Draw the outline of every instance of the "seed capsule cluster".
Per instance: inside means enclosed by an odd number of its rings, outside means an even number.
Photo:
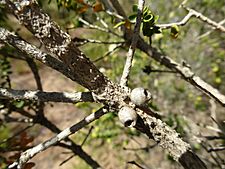
[[[137,114],[133,108],[126,106],[124,106],[119,110],[118,115],[119,119],[125,127],[134,127],[136,125],[137,119]],[[145,104],[149,101],[150,101],[152,97],[150,92],[147,90],[143,88],[139,87],[132,90],[130,96],[131,102],[138,106],[144,105]]]
[[[131,91],[130,98],[133,103],[138,106],[144,105],[146,103],[151,100],[152,97],[150,92],[147,90],[143,88],[139,87],[140,88],[136,88]]]

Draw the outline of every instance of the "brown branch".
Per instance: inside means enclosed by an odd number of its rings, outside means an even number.
[[[17,17],[35,36],[41,40],[49,52],[56,55],[65,63],[66,63],[74,75],[73,78],[82,85],[87,88],[94,91],[98,94],[103,98],[102,102],[107,104],[117,110],[122,106],[127,105],[125,101],[129,95],[130,89],[120,86],[108,80],[108,78],[101,74],[95,66],[89,60],[75,45],[71,40],[68,34],[60,30],[60,28],[51,20],[49,16],[41,11],[38,6],[34,1],[14,2],[7,0],[8,7],[12,10]],[[205,168],[203,164],[199,158],[190,150],[190,146],[179,138],[177,133],[171,129],[165,124],[160,120],[149,116],[140,110],[138,112],[141,118],[140,119],[137,128],[141,131],[145,133],[150,137],[153,137],[155,141],[159,142],[161,146],[169,151],[175,159],[179,161],[183,166],[188,165],[184,161],[202,164],[198,169]],[[23,158],[24,156],[24,161],[28,160],[30,155],[29,153],[38,153],[35,151],[29,151],[27,155],[21,156],[21,161],[23,164]],[[56,141],[64,137],[65,135],[59,134],[60,137],[56,137]],[[52,142],[45,142],[44,147],[48,146]],[[43,148],[38,147],[38,151]],[[4,32],[2,35],[4,40]],[[53,138],[53,143],[55,142]]]
[[[127,19],[127,17],[124,10],[118,1],[119,0],[110,0],[110,1],[112,5],[115,9],[118,14],[124,18]]]
[[[143,39],[139,38],[139,40],[137,44],[137,47],[144,52],[150,57],[157,61],[168,68],[180,74],[184,80],[185,80],[191,84],[195,87],[199,89],[200,91],[213,98],[224,107],[225,107],[225,96],[222,94],[216,89],[207,83],[198,76],[188,67],[184,65],[182,65],[178,63],[168,56],[164,55],[161,53],[157,51],[157,49],[150,46],[145,42],[144,41]]]
[[[67,65],[74,75],[77,82],[90,90],[97,90],[102,87],[107,86],[108,80],[95,66],[76,46],[72,41],[70,36],[65,32],[63,32],[57,24],[51,20],[49,16],[41,10],[35,1],[27,1],[23,3],[19,1],[15,2],[14,1],[6,0],[6,5],[11,12],[17,17],[19,21],[25,25],[29,31],[35,35],[45,46],[46,49],[51,53],[55,55]]]
[[[94,113],[93,113],[86,117],[84,119],[72,126],[67,128],[55,136],[48,140],[30,149],[29,149],[22,153],[20,157],[18,162],[15,162],[9,166],[9,168],[13,168],[13,167],[17,166],[18,169],[22,168],[22,167],[24,164],[38,153],[43,151],[52,146],[56,144],[62,140],[66,138],[70,135],[76,132],[93,121],[99,118],[104,115],[107,111],[107,109],[103,108],[100,109]]]

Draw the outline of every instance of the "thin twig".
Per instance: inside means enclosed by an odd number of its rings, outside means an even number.
[[[81,144],[82,147],[85,143],[87,139],[90,135],[92,131],[94,128],[92,125],[88,132],[85,138]]]
[[[198,37],[197,36],[197,40],[201,39],[209,35],[215,30],[217,29],[213,28],[213,30],[211,30],[203,34]],[[225,19],[223,20],[218,23],[219,25],[223,25],[225,23]]]
[[[77,155],[72,154],[74,155],[72,155],[65,160],[60,163],[59,166],[61,166],[67,162],[71,159]]]
[[[83,141],[80,146],[82,147],[85,143],[87,139],[90,135],[94,127],[92,125],[91,127],[88,132],[88,133]],[[74,154],[72,155],[65,160],[60,163],[59,166],[61,166],[67,162],[71,159],[77,155]]]
[[[118,34],[109,29],[103,28],[99,26],[95,25],[94,25],[79,17],[78,20],[87,26],[92,29],[95,29],[103,32],[110,33],[116,36],[121,38],[121,35]]]
[[[191,17],[195,17],[199,19],[204,22],[213,27],[213,29],[215,29],[219,30],[223,32],[225,32],[225,27],[223,27],[221,23],[218,23],[212,20],[200,13],[192,9],[187,7],[183,4],[181,5],[186,11],[187,9],[188,13],[181,21],[167,24],[157,24],[156,26],[160,27],[162,29],[168,29],[175,25],[180,26],[182,26],[186,24],[191,18]]]
[[[74,41],[78,47],[79,46],[89,43],[102,44],[123,44],[126,42],[124,41],[102,41],[93,39],[89,39],[77,38],[77,37],[73,39],[73,43]]]
[[[221,147],[216,147],[210,148],[209,147],[208,152],[217,151],[224,151],[225,150],[225,146],[219,146]]]
[[[144,7],[145,1],[146,0],[139,0],[138,3],[138,10],[137,15],[136,22],[133,35],[131,44],[129,48],[129,50],[127,54],[127,57],[123,72],[120,82],[120,85],[125,86],[127,86],[127,82],[128,82],[129,75],[132,65],[133,58],[135,51],[136,45],[138,40],[140,28],[141,22],[142,12]]]
[[[186,10],[191,13],[193,13],[194,16],[204,22],[216,29],[222,31],[220,32],[225,32],[225,27],[214,21],[200,13],[195,10],[185,6],[184,4],[180,5]]]
[[[136,148],[128,148],[124,147],[123,150],[136,151],[140,150],[143,151],[141,150],[148,151],[153,148],[157,146],[158,144],[157,143],[155,144],[144,147]]]
[[[93,61],[94,63],[99,61],[112,54],[113,53],[119,48],[123,46],[122,44],[119,44],[115,46],[115,47],[108,51],[102,56],[98,58]]]
[[[162,29],[168,29],[175,25],[179,26],[183,26],[184,25],[189,21],[192,16],[193,16],[195,15],[191,12],[189,12],[181,21],[172,23],[164,24],[159,24],[155,25],[161,28],[160,29],[164,30]]]
[[[114,12],[107,10],[106,11],[106,12],[108,15],[113,16],[121,20],[124,20],[124,17]]]
[[[107,109],[103,107],[94,113],[93,113],[86,117],[84,119],[72,126],[67,128],[55,136],[48,140],[22,153],[18,161],[19,162],[15,162],[8,167],[9,169],[15,167],[16,165],[18,169],[21,169],[24,164],[33,157],[37,154],[45,150],[51,146],[52,146],[76,132],[93,121],[99,118],[104,115],[107,111]]]
[[[142,166],[136,162],[134,161],[129,161],[126,163],[131,164],[132,164],[136,166],[141,169],[147,169],[147,168]]]

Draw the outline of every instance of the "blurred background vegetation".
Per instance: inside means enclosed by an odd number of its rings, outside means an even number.
[[[144,87],[150,90],[153,95],[153,101],[149,106],[158,111],[163,113],[163,120],[177,131],[184,139],[192,145],[194,149],[207,164],[211,168],[218,168],[225,167],[225,160],[224,151],[218,152],[216,155],[207,151],[207,147],[212,146],[225,145],[224,135],[225,129],[225,112],[224,108],[202,93],[184,80],[177,74],[169,70],[152,59],[141,51],[136,50],[129,83],[129,87]],[[90,130],[90,134],[84,146],[96,160],[106,168],[130,168],[132,165],[125,162],[132,161],[136,161],[144,166],[151,168],[182,168],[178,164],[173,162],[166,152],[156,145],[153,141],[149,141],[147,137],[133,129],[126,129],[119,123],[116,114],[112,112],[92,124],[93,128],[89,126],[72,137],[76,143],[80,144]],[[185,26],[179,27],[177,38],[172,38],[170,30],[165,30],[152,36],[152,45],[179,63],[187,63],[195,73],[222,93],[225,94],[225,34],[219,31],[214,30],[205,23],[193,17]],[[39,3],[45,12],[49,14],[58,24],[74,38],[94,39],[102,41],[119,42],[124,41],[123,34],[120,27],[116,27],[117,21],[114,17],[106,13],[98,4],[101,1],[91,0],[86,1],[60,0],[39,0]],[[95,64],[101,71],[114,81],[119,82],[123,69],[128,49],[127,45],[109,44],[98,44],[88,43],[79,47]],[[10,56],[16,56],[20,55],[17,50],[7,46],[3,46],[0,50],[0,74],[1,78],[0,83],[1,87],[9,87],[13,86],[13,79],[23,75],[24,72],[30,72],[25,63],[14,59]],[[159,16],[157,23],[169,23],[182,20],[187,13],[184,9],[179,7],[182,1],[172,0],[167,1],[163,0],[153,1],[146,0],[146,5],[151,11],[155,15]],[[225,5],[223,1],[219,0],[206,0],[198,1],[190,0],[185,4],[189,7],[192,8],[217,22],[224,20],[225,12]],[[40,46],[40,43],[22,26],[18,22],[14,17],[6,13],[4,7],[0,7],[0,25],[15,32],[31,43]],[[11,136],[16,125],[2,121],[0,128],[0,141]],[[96,111],[100,105],[88,103],[81,103],[74,105],[84,112],[88,113]],[[89,28],[78,19],[83,19],[94,25],[101,27],[106,23],[109,28],[113,33],[109,33]],[[137,1],[132,0],[128,1],[124,0],[119,0],[128,16],[133,14],[132,7]],[[22,101],[13,101],[7,104],[13,104],[19,108],[29,106],[30,102],[26,103]],[[76,157],[77,162],[74,164],[74,168],[87,168],[89,167]],[[217,136],[222,135],[222,139],[208,141],[204,136]],[[85,89],[78,85],[74,85],[74,91],[85,91]],[[3,100],[0,104],[0,110],[6,108],[6,104]],[[221,132],[210,129],[210,126],[218,127]],[[4,154],[0,156],[0,163],[5,161]],[[1,149],[7,148],[7,144],[0,144]],[[44,66],[38,63],[38,68],[42,69]],[[31,130],[32,135],[35,137],[35,132]],[[202,143],[199,142],[200,138],[204,140]],[[108,55],[108,51],[113,51]],[[211,109],[216,106],[215,110]],[[148,37],[144,38],[148,41]],[[214,158],[218,158],[217,162]]]

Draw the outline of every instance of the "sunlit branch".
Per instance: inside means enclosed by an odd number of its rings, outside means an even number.
[[[95,25],[94,25],[79,17],[79,19],[77,19],[89,28],[98,30],[104,32],[109,33],[121,38],[121,35],[118,34],[114,32],[109,29],[103,28],[99,26]]]
[[[203,34],[198,37],[197,38],[197,39],[201,39],[209,35],[215,30],[217,29],[215,28],[212,29],[214,30],[211,30]],[[223,25],[225,23],[225,19],[223,20],[218,23],[219,25]]]
[[[93,102],[94,100],[93,96],[91,92],[75,92],[71,93],[67,92],[48,92],[40,91],[18,90],[8,89],[0,88],[0,98],[10,98],[16,100],[29,100],[45,102],[61,102],[68,103],[87,102]]]
[[[183,4],[181,5],[186,11],[187,9],[188,13],[181,21],[167,24],[157,24],[156,26],[160,27],[162,29],[168,29],[175,25],[179,26],[183,26],[184,25],[193,17],[195,17],[211,26],[212,26],[213,29],[215,29],[219,30],[223,32],[225,32],[225,27],[220,23],[218,23],[214,21],[200,13],[192,9],[187,7]]]
[[[72,74],[72,73],[65,64],[60,61],[57,59],[43,52],[35,46],[30,44],[18,36],[4,28],[1,28],[0,26],[0,41],[4,42],[11,45],[16,48],[28,55],[30,57],[36,59],[46,65],[60,72],[69,78],[73,80],[75,80],[75,79]]]
[[[142,39],[140,37],[139,40],[137,44],[137,48],[138,48],[147,54],[147,55],[163,65],[172,70],[175,71],[181,75],[183,79],[190,83],[191,84],[202,92],[214,99],[224,107],[225,107],[225,95],[224,95],[219,91],[215,88],[203,80],[198,76],[188,67],[182,64],[177,63],[177,62],[170,57],[161,53],[157,51],[157,49],[150,46]]]
[[[127,56],[126,62],[124,68],[120,82],[120,85],[125,86],[127,85],[129,75],[132,65],[133,58],[135,51],[136,46],[139,36],[140,27],[141,23],[142,12],[144,7],[145,1],[143,0],[139,0],[138,5],[138,10],[136,20],[135,26],[132,39],[131,44],[128,51]]]
[[[122,44],[126,42],[124,41],[102,41],[93,39],[89,39],[77,38],[77,37],[72,40],[78,45],[76,46],[79,46],[84,45],[88,43],[103,44]]]
[[[66,138],[70,135],[76,132],[93,121],[99,118],[105,114],[106,112],[107,114],[107,110],[106,108],[102,108],[100,109],[94,113],[93,113],[86,117],[84,119],[72,126],[67,128],[55,136],[48,140],[30,149],[29,149],[22,153],[20,157],[18,162],[15,162],[9,166],[9,168],[13,168],[13,167],[17,166],[18,169],[21,169],[24,164],[33,157],[37,154],[56,144],[57,143]]]
[[[114,12],[107,10],[106,11],[106,12],[108,15],[113,16],[121,20],[124,20],[124,17]]]

